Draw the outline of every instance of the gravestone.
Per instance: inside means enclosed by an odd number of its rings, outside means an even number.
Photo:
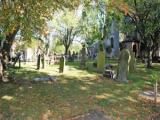
[[[73,63],[76,58],[76,54],[73,50],[72,57],[72,61]]]
[[[80,64],[82,68],[85,68],[86,66],[86,59],[87,55],[86,46],[84,45],[82,46],[81,55],[81,63]]]
[[[71,51],[69,51],[68,54],[68,62],[72,62],[72,58]]]
[[[118,62],[118,69],[117,74],[118,72],[117,76],[118,75],[117,77],[119,78],[117,78],[119,82],[120,81],[123,82],[128,82],[127,77],[129,69],[129,65],[131,57],[130,54],[129,50],[124,48],[123,50],[122,48],[122,52],[121,50]]]
[[[55,82],[57,81],[56,77],[52,76],[41,76],[43,77],[38,77],[33,79],[33,82],[46,82],[50,81]]]
[[[150,102],[154,103],[155,101],[155,92],[151,91],[147,91],[143,92],[139,94],[139,98],[142,100],[148,100],[146,101]],[[156,101],[159,105],[160,101],[160,94],[157,94],[157,101]]]
[[[97,62],[97,68],[99,72],[103,72],[104,71],[105,63],[105,54],[103,45],[101,41],[99,43],[99,48]]]
[[[131,61],[130,59],[129,68],[129,72],[134,72],[136,69],[136,60],[135,55],[133,51],[130,51]]]
[[[127,44],[127,48],[130,52],[131,59],[129,65],[129,72],[134,72],[136,69],[136,58],[135,53],[134,53],[132,48],[132,44]]]
[[[69,119],[66,120],[112,120],[110,117],[106,116],[104,112],[102,111],[98,111],[100,110],[92,109],[94,110],[89,110],[89,112],[83,115],[82,115]]]
[[[58,64],[60,64],[59,69],[59,73],[63,73],[65,64],[65,57],[62,55],[60,59],[60,63]]]

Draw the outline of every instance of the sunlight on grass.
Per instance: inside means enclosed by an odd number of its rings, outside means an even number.
[[[133,102],[139,102],[137,100],[130,96],[125,97],[126,100]]]
[[[13,97],[11,96],[6,95],[0,98],[8,101],[14,100],[13,99]]]
[[[44,69],[38,70],[40,71],[35,70],[35,63],[28,63],[30,64],[22,65],[22,69],[10,69],[9,71],[13,77],[14,76],[17,81],[17,84],[1,84],[0,91],[0,114],[2,114],[2,118],[7,118],[20,119],[31,119],[35,120],[44,119],[53,119],[57,120],[64,119],[83,114],[87,112],[91,109],[99,109],[104,111],[108,115],[115,119],[119,116],[123,120],[133,120],[138,119],[142,120],[150,114],[155,112],[149,104],[142,103],[142,101],[137,99],[140,92],[146,89],[153,89],[149,83],[151,78],[150,76],[151,72],[159,70],[159,67],[155,67],[152,71],[145,69],[143,65],[139,64],[135,73],[129,74],[129,79],[131,82],[127,84],[116,82],[107,78],[104,78],[100,75],[94,72],[90,66],[89,70],[83,70],[79,68],[76,64],[69,63],[66,67],[64,74],[59,74],[58,65],[48,66]],[[33,79],[42,76],[42,77],[49,76],[55,76],[57,80],[56,82],[44,83],[32,83]],[[115,64],[115,70],[116,66],[115,61],[109,61],[107,62]]]
[[[80,90],[84,90],[84,91],[88,89],[87,87],[81,86],[80,85]]]
[[[109,97],[112,97],[114,95],[110,94],[104,93],[100,95],[98,95],[94,96],[98,99],[105,99]]]

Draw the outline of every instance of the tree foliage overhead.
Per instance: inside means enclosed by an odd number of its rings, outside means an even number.
[[[160,45],[160,25],[160,1],[158,0],[128,0],[127,2],[130,7],[133,10],[129,12],[126,16],[126,23],[128,26],[132,26],[133,29],[137,31],[139,35],[139,39],[141,43],[141,51],[146,51],[147,53],[148,62],[147,67],[149,67],[151,66],[150,61],[151,56],[150,58],[151,54],[152,56],[151,52],[154,54],[157,49],[158,51],[158,49]]]
[[[8,34],[13,32],[17,27],[20,28],[22,36],[27,38],[28,37],[36,30],[40,31],[41,33],[45,33],[46,29],[44,29],[45,27],[45,23],[47,19],[51,19],[53,14],[56,10],[65,8],[66,7],[73,8],[73,6],[77,6],[79,4],[79,0],[72,0],[72,2],[70,2],[62,0],[55,0],[57,1],[49,0],[13,0],[15,1],[9,0],[1,0],[0,8],[0,21],[1,19],[0,27],[3,31],[4,34],[8,35]]]
[[[79,18],[80,20],[79,16],[75,15],[78,13],[75,11],[69,11],[67,8],[66,10],[62,12],[62,11],[57,14],[59,15],[56,15],[56,19],[55,17],[54,22],[55,28],[57,32],[57,36],[63,45],[64,45],[65,49],[65,54],[67,54],[69,49],[69,48],[73,42],[73,41],[78,33],[79,33]]]
[[[83,9],[82,17],[81,22],[81,33],[84,38],[85,38],[87,43],[90,44],[91,44],[96,40],[100,38],[100,33],[98,27],[99,27],[98,24],[98,10],[96,6],[92,5],[89,5]]]
[[[135,28],[139,33],[142,41],[143,39],[144,41],[144,37],[148,37],[160,28],[159,17],[160,19],[160,1],[156,0],[149,0],[151,1],[145,0],[131,0],[127,1],[128,3],[128,4],[132,10],[133,11],[129,11],[129,14],[128,12],[127,16],[129,19],[130,24],[135,26]],[[144,42],[143,40],[142,42]]]

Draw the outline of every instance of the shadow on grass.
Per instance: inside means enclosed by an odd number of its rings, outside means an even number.
[[[76,62],[78,61],[74,62],[66,62],[66,66],[67,65],[76,69],[81,70],[87,71],[88,73],[92,73],[90,74],[96,73],[96,68],[95,68],[92,66],[93,62],[89,61],[86,63],[86,68],[81,68],[80,66],[80,62]]]
[[[16,69],[10,68],[8,71],[10,76],[14,78],[16,80],[33,80],[33,78],[37,77],[46,76],[48,75],[44,72],[41,72],[37,70],[29,70],[28,68],[28,70],[24,68]]]
[[[11,76],[15,77],[15,79],[22,82],[22,84],[1,84],[0,87],[0,96],[1,98],[6,95],[11,96],[16,99],[10,102],[0,99],[0,112],[4,119],[9,118],[20,119],[24,119],[30,116],[34,119],[40,119],[41,114],[42,114],[49,110],[55,115],[51,116],[55,119],[58,118],[54,116],[63,116],[63,118],[73,116],[87,112],[88,110],[98,106],[113,116],[117,116],[119,112],[123,119],[124,115],[122,114],[125,112],[130,114],[129,119],[133,118],[133,119],[137,118],[135,114],[139,114],[142,119],[146,114],[150,113],[146,110],[153,110],[149,107],[145,108],[137,99],[137,97],[134,93],[135,91],[138,95],[139,89],[143,89],[143,85],[145,84],[146,78],[142,77],[149,77],[146,70],[141,68],[136,71],[136,73],[130,74],[129,78],[133,82],[129,84],[118,83],[107,79],[102,79],[97,76],[81,76],[81,77],[77,75],[73,76],[67,75],[57,75],[57,79],[58,79],[56,83],[52,83],[44,84],[45,83],[31,84],[23,84],[26,80],[29,83],[36,77],[44,76],[48,76],[48,74],[43,72],[22,68],[18,70],[10,69],[9,72]],[[81,70],[77,63],[66,63],[71,67],[78,69],[76,70]],[[87,73],[94,73],[91,68]],[[69,72],[72,74],[72,71]]]
[[[67,65],[76,69],[80,70],[84,70],[91,74],[97,74],[101,73],[102,74],[101,72],[98,72],[97,68],[93,66],[94,61],[90,61],[92,60],[86,62],[86,68],[81,68],[80,66],[80,62],[75,61],[77,62],[66,62],[66,66]],[[113,65],[113,69],[117,70],[116,69],[117,64],[116,61],[118,60],[114,59],[109,59],[109,57],[106,61],[106,64],[112,64]]]

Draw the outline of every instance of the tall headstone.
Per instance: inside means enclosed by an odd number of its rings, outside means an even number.
[[[117,77],[118,81],[124,82],[128,82],[127,77],[129,69],[130,60],[131,58],[130,51],[129,50],[124,48],[123,50],[122,48],[122,52],[121,50],[118,62],[118,69],[117,73],[118,77],[117,75],[118,79]]]
[[[129,72],[134,72],[136,69],[136,60],[135,55],[133,51],[130,51],[131,61],[130,59],[129,68]]]
[[[135,53],[133,51],[133,47],[131,46],[133,46],[132,42],[127,44],[127,48],[130,52],[131,59],[129,65],[129,72],[134,72],[136,68],[136,60]]]
[[[80,62],[81,68],[85,68],[86,66],[87,52],[85,44],[82,45],[81,56],[81,64]]]
[[[65,57],[62,55],[60,59],[59,66],[60,64],[59,69],[59,73],[63,73],[64,72],[65,62]]]
[[[97,62],[97,68],[99,72],[103,72],[104,71],[105,61],[105,53],[103,44],[100,40],[99,43],[99,48]]]

